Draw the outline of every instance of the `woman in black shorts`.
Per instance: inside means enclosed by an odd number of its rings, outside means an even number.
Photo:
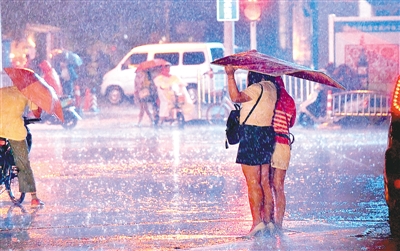
[[[273,200],[269,180],[269,175],[271,159],[275,143],[275,134],[272,126],[272,122],[277,95],[277,91],[275,85],[269,81],[264,81],[269,78],[266,75],[249,71],[247,81],[249,86],[244,90],[239,92],[234,76],[235,68],[229,65],[224,67],[228,77],[228,89],[231,100],[236,103],[242,103],[240,115],[240,123],[243,124],[243,122],[261,95],[261,97],[259,101],[243,126],[236,160],[241,166],[247,182],[249,201],[253,222],[250,232],[245,237],[251,237],[267,229],[272,232],[273,224],[271,221],[271,215],[273,212]]]

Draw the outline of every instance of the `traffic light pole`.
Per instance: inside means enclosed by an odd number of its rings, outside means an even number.
[[[234,21],[224,21],[224,38],[225,56],[229,55],[234,54],[234,39],[235,35],[234,28]]]
[[[250,24],[250,49],[253,50],[257,50],[257,34],[256,27],[257,21],[251,21]]]

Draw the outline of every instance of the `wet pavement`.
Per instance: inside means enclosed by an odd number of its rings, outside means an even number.
[[[124,104],[119,107],[100,107],[100,113],[86,113],[85,118],[71,131],[65,130],[61,126],[37,124],[31,126],[34,139],[31,160],[37,182],[38,194],[46,203],[45,207],[36,210],[29,207],[29,195],[21,207],[13,207],[5,194],[0,194],[0,250],[396,250],[397,241],[390,238],[387,210],[383,195],[383,154],[386,147],[387,128],[308,130],[296,126],[292,131],[296,137],[291,164],[286,180],[287,209],[284,220],[284,233],[278,236],[262,236],[249,240],[241,238],[250,228],[251,224],[246,185],[239,166],[234,162],[237,146],[224,149],[224,125],[211,126],[198,121],[188,124],[184,130],[180,130],[174,125],[166,125],[157,130],[151,127],[148,120],[144,120],[142,128],[135,126],[138,112],[132,105]]]

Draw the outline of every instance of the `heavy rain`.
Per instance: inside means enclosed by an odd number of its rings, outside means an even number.
[[[30,68],[48,82],[40,63],[47,61],[59,77],[63,94],[55,100],[61,100],[64,122],[56,111],[44,112],[41,120],[28,125],[33,141],[29,158],[36,182],[37,194],[44,206],[31,207],[31,195],[27,193],[22,203],[14,203],[7,192],[5,164],[1,164],[0,205],[0,250],[397,250],[398,240],[391,233],[388,205],[385,199],[384,169],[391,114],[392,92],[400,71],[399,60],[394,62],[389,50],[399,54],[399,28],[384,30],[387,24],[400,26],[400,7],[397,1],[359,0],[341,1],[283,1],[185,0],[117,1],[78,0],[22,1],[1,0],[2,64],[2,88],[15,79],[4,68]],[[285,88],[295,102],[297,111],[296,124],[289,130],[294,136],[289,167],[285,179],[286,208],[281,232],[259,234],[250,238],[246,237],[253,224],[247,184],[240,165],[235,162],[239,145],[226,145],[226,119],[233,106],[227,91],[227,77],[223,67],[211,64],[216,58],[253,49],[274,57],[322,72],[344,87],[344,90],[298,77],[283,75]],[[161,103],[147,102],[150,114],[140,119],[142,110],[138,92],[134,92],[136,70],[146,66],[142,61],[154,62],[157,52],[160,58],[168,61],[171,73],[184,80],[186,101],[182,103],[177,95],[169,117],[163,122]],[[176,52],[184,54],[205,52],[201,63],[183,65],[171,55]],[[246,88],[247,71],[240,67],[235,76],[239,90]],[[76,78],[69,72],[67,81],[61,65],[62,60],[73,65]],[[121,74],[129,85],[111,79],[112,74]],[[18,197],[18,177],[11,181],[11,188]],[[384,43],[377,43],[376,36],[386,36]],[[375,25],[382,34],[365,29]],[[172,50],[160,46],[176,43]],[[139,50],[138,45],[155,45]],[[139,57],[144,52],[155,57]],[[4,152],[0,150],[0,161],[4,160]],[[385,74],[378,74],[385,64]]]

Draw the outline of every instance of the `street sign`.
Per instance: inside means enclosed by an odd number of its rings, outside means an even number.
[[[238,21],[239,19],[239,0],[216,0],[217,2],[217,21]]]

